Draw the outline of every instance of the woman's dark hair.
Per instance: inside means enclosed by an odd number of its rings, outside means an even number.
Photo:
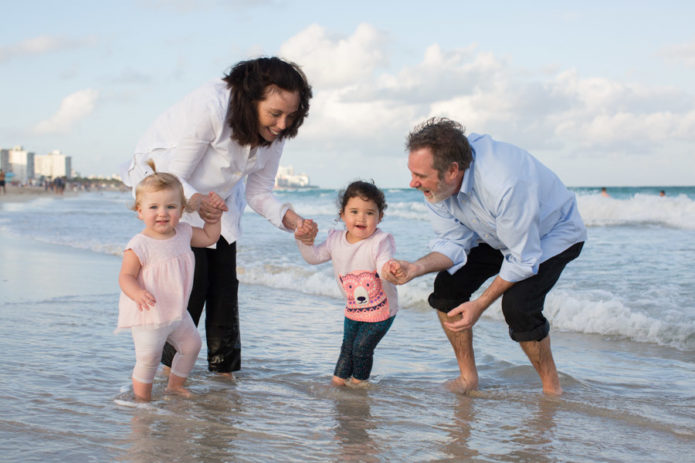
[[[354,181],[344,190],[339,193],[338,200],[339,214],[343,213],[347,203],[352,197],[358,197],[366,201],[374,201],[381,215],[387,207],[387,206],[384,194],[373,182],[371,183],[363,181]]]
[[[242,145],[261,146],[267,146],[271,144],[259,134],[257,104],[266,98],[269,85],[273,85],[290,92],[299,92],[299,106],[291,124],[281,133],[280,138],[291,138],[295,136],[308,113],[312,90],[304,74],[296,63],[286,62],[276,57],[263,57],[237,63],[228,74],[223,77],[230,91],[230,98],[227,116],[227,122],[232,130],[231,138]]]
[[[472,161],[472,151],[465,134],[465,129],[459,123],[449,119],[433,117],[427,120],[414,128],[407,137],[406,148],[411,151],[423,148],[430,148],[433,155],[433,167],[438,173],[440,179],[452,163],[457,163],[459,170],[464,171],[468,168]]]

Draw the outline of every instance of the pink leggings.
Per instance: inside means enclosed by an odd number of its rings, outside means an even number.
[[[169,342],[177,351],[172,363],[171,373],[184,378],[188,376],[194,365],[201,348],[201,339],[196,327],[189,313],[186,311],[183,319],[163,327],[155,328],[140,326],[132,327],[132,336],[135,347],[136,363],[131,377],[139,382],[148,384],[152,383],[161,359],[164,343]]]

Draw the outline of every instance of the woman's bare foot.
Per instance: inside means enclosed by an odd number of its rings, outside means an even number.
[[[234,376],[232,372],[218,372],[217,374],[225,379],[234,380]]]
[[[335,376],[333,376],[331,383],[335,386],[345,386],[346,384],[346,383],[345,379]]]

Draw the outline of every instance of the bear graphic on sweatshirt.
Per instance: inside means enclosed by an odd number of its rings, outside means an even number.
[[[376,316],[383,319],[383,313],[388,318],[389,307],[387,298],[382,286],[382,281],[376,271],[355,271],[345,275],[340,275],[340,281],[347,297],[346,311],[356,315],[362,313]]]

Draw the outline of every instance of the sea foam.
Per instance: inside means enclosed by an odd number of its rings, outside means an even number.
[[[684,195],[673,197],[661,197],[654,195],[643,194],[639,193],[628,199],[615,199],[594,194],[577,196],[579,212],[587,226],[607,226],[652,224],[691,230],[695,230],[695,201]]]

